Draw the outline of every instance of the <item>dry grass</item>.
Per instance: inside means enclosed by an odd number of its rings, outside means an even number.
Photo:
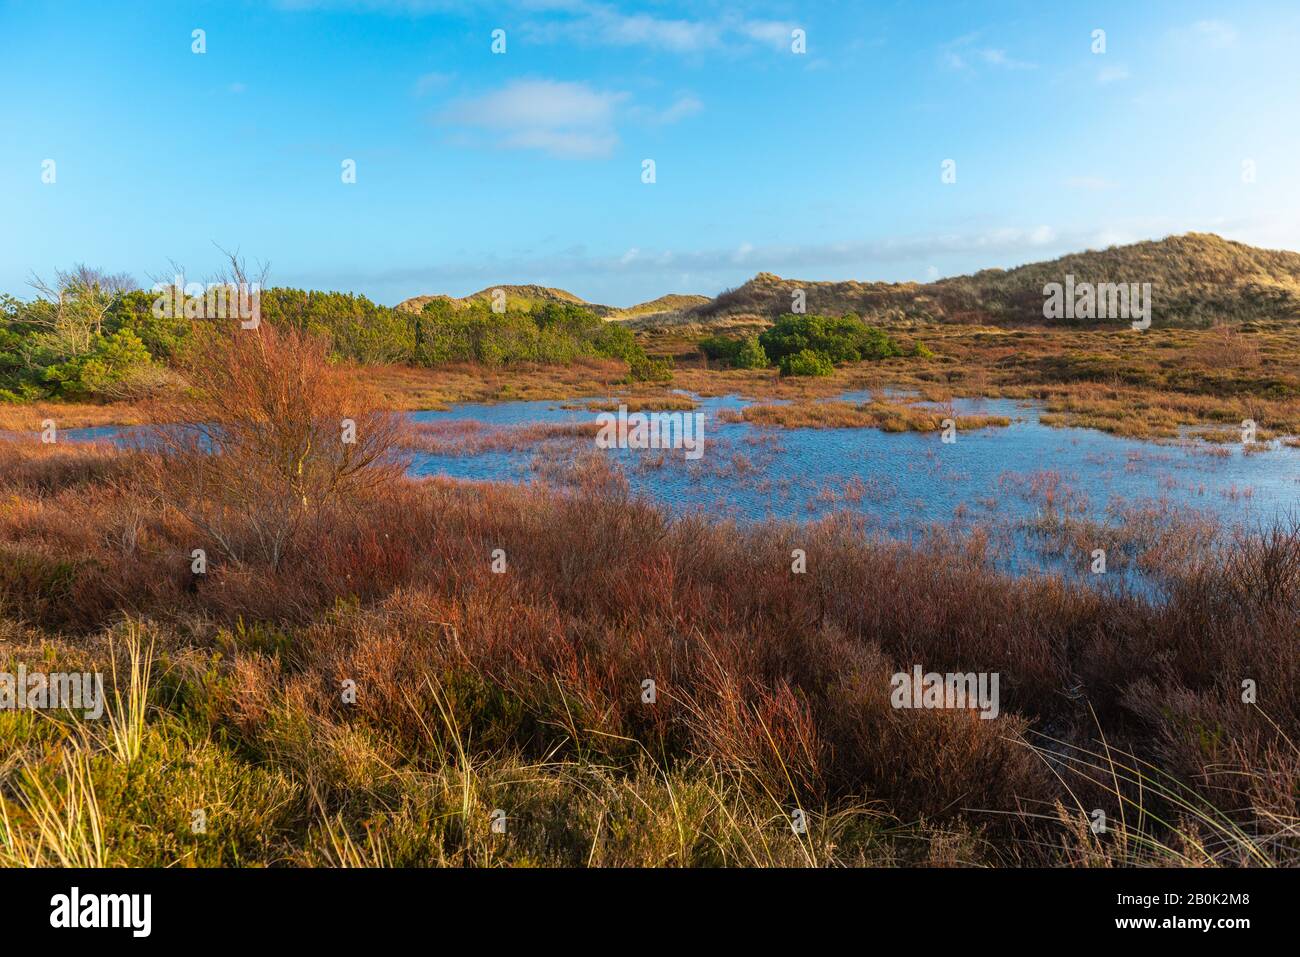
[[[865,403],[826,400],[822,401],[803,401],[780,405],[770,404],[753,405],[735,412],[724,410],[719,417],[724,421],[742,421],[757,425],[787,428],[876,428],[886,432],[918,431],[923,432],[941,431],[944,420],[952,420],[960,431],[1009,426],[1012,420],[1004,416],[958,415],[950,408],[931,409],[903,403],[875,400]]]
[[[710,396],[736,394],[749,398],[802,402],[832,398],[846,391],[895,389],[914,392],[931,401],[982,397],[1038,400],[1052,416],[1048,424],[1088,427],[1139,438],[1173,438],[1182,426],[1215,426],[1236,430],[1247,417],[1256,420],[1261,436],[1300,434],[1300,380],[1293,357],[1300,349],[1300,324],[1277,322],[1248,324],[1231,329],[1151,329],[1140,333],[1124,328],[1072,329],[1057,327],[996,327],[907,323],[885,327],[903,342],[919,338],[936,354],[931,359],[911,357],[842,366],[830,378],[780,378],[774,370],[709,369],[691,340],[664,337],[647,345],[658,353],[674,355],[678,366],[671,386]]]
[[[46,420],[53,420],[58,429],[140,425],[166,421],[164,407],[159,401],[116,402],[99,404],[48,401],[22,404],[0,404],[0,432],[27,433],[39,435]]]
[[[88,734],[76,717],[0,711],[0,850],[8,863],[524,865],[1207,864],[1300,863],[1296,782],[1300,777],[1300,529],[1283,528],[1191,551],[1168,551],[1161,600],[1049,577],[1010,578],[992,569],[978,540],[943,535],[915,544],[881,541],[849,514],[806,525],[732,526],[666,514],[629,496],[626,482],[602,456],[586,460],[561,487],[476,485],[385,477],[381,493],[349,495],[338,509],[308,490],[310,520],[295,525],[291,549],[251,550],[192,574],[191,550],[258,538],[264,514],[230,508],[218,535],[174,506],[158,492],[175,453],[0,443],[0,608],[9,659],[44,668],[92,666],[114,676],[109,735]],[[920,664],[926,671],[999,673],[1000,717],[988,722],[969,710],[899,710],[891,705],[891,676]],[[223,472],[256,505],[306,475],[335,475],[338,451],[313,440],[290,471]],[[257,369],[227,421],[244,422],[315,360],[313,344],[290,341],[288,360]],[[313,435],[316,420],[331,421],[346,383],[328,380],[299,415],[284,415],[285,436]],[[1119,823],[1106,837],[1085,827],[1094,808]],[[130,661],[116,665],[123,615]],[[208,830],[193,830],[194,809],[211,812]],[[495,810],[506,811],[507,834],[492,831]],[[806,553],[807,572],[792,571],[793,550]],[[1243,700],[1243,680],[1256,682],[1257,701]],[[794,810],[806,812],[807,832],[791,827]],[[384,473],[378,455],[359,471]]]
[[[431,368],[400,366],[370,367],[365,376],[381,396],[386,407],[399,411],[443,409],[456,402],[567,400],[579,396],[606,396],[620,391],[622,381],[627,375],[626,364],[613,360],[581,359],[568,366],[553,366],[518,364],[510,367],[452,364]]]
[[[571,449],[579,443],[589,448],[600,427],[598,423],[534,423],[523,425],[489,425],[473,420],[457,420],[445,422],[419,423],[411,425],[402,441],[404,448],[439,455],[476,455],[491,451],[528,451],[556,453]]]
[[[1161,605],[1046,579],[1004,579],[971,550],[878,543],[849,519],[747,530],[665,518],[598,473],[572,491],[401,481],[380,501],[360,502],[354,520],[322,527],[291,561],[218,566],[197,582],[182,574],[193,539],[187,526],[151,512],[143,489],[66,484],[0,514],[4,614],[44,629],[107,630],[124,609],[147,616],[162,639],[170,698],[130,753],[150,755],[150,730],[172,713],[195,720],[289,784],[246,783],[247,793],[293,791],[282,824],[281,853],[299,862],[504,863],[524,852],[567,863],[923,863],[958,839],[965,863],[1082,863],[1092,836],[1074,834],[1078,815],[1050,809],[1146,806],[1115,859],[1241,864],[1242,844],[1212,843],[1196,813],[1227,821],[1273,862],[1294,861],[1299,673],[1293,650],[1300,568],[1295,532],[1247,542],[1172,575],[1169,600]],[[889,676],[916,663],[937,671],[998,671],[1004,715],[991,723],[964,711],[898,712],[889,705]],[[1061,754],[1105,754],[1101,740],[1134,771],[1098,781],[1069,780]],[[111,529],[129,501],[144,511],[142,534],[129,549]],[[507,808],[517,844],[489,831],[490,810]],[[793,808],[807,809],[814,823],[805,842],[787,828]],[[1241,676],[1260,682],[1259,705],[1240,703]],[[808,574],[790,574],[790,551],[807,551]],[[1061,742],[1045,764],[1035,728]],[[436,818],[441,850],[416,839]],[[656,705],[640,701],[647,676],[659,685]],[[1168,795],[1133,776],[1163,774]],[[493,548],[509,557],[505,574],[492,572]],[[356,703],[341,700],[342,681],[356,681]],[[32,809],[12,822],[31,839]],[[118,811],[100,809],[123,841]],[[1179,834],[1201,834],[1201,850],[1192,850]]]

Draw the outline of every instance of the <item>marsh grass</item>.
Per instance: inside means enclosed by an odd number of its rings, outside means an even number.
[[[122,763],[127,764],[139,758],[143,746],[151,676],[153,667],[154,647],[152,637],[146,646],[140,623],[128,621],[124,628],[123,647],[127,661],[125,677],[125,695],[118,674],[118,658],[111,637],[108,656],[111,664],[113,695],[113,705],[105,708],[109,731],[109,745],[112,752]]]
[[[61,749],[57,776],[48,777],[22,757],[14,782],[16,813],[12,815],[4,794],[0,792],[0,861],[7,866],[42,867],[56,866],[86,868],[107,866],[112,858],[105,846],[100,805],[95,791],[94,774],[88,748],[75,746]]]
[[[524,425],[489,425],[473,420],[413,424],[407,431],[402,445],[407,450],[447,456],[470,456],[493,452],[519,452],[524,451],[560,453],[579,445],[590,447],[600,427],[596,422],[572,423],[532,423]]]
[[[917,393],[930,401],[983,397],[1034,400],[1045,404],[1044,425],[1091,428],[1135,438],[1176,439],[1186,427],[1211,427],[1231,436],[1248,417],[1257,421],[1261,436],[1289,438],[1300,435],[1300,380],[1293,360],[1300,348],[1300,326],[1293,322],[1265,321],[1207,328],[1154,328],[1140,334],[1122,327],[994,326],[909,321],[883,324],[892,333],[923,340],[935,355],[846,364],[825,378],[780,377],[775,369],[744,370],[707,368],[694,339],[672,333],[643,339],[652,353],[674,357],[678,368],[671,383],[640,383],[625,396],[630,408],[685,408],[678,389],[706,397],[737,394],[750,399],[813,402],[860,389],[891,389]],[[623,363],[588,358],[567,366],[519,365],[504,367],[450,364],[433,368],[379,365],[366,367],[365,376],[387,408],[402,411],[446,408],[457,402],[588,399],[603,408],[609,397],[625,393]],[[36,435],[44,418],[54,418],[62,427],[173,422],[168,403],[0,405],[0,429]]]
[[[1300,681],[1288,652],[1300,563],[1292,535],[1250,540],[1173,578],[1164,606],[1037,579],[1005,580],[947,542],[909,546],[872,541],[843,520],[742,531],[664,519],[598,479],[567,491],[409,482],[366,518],[369,528],[409,558],[398,578],[378,590],[340,527],[319,543],[316,563],[278,567],[274,594],[233,567],[216,568],[198,589],[137,595],[139,617],[115,624],[120,597],[95,605],[96,589],[63,591],[61,601],[90,601],[75,617],[106,636],[75,657],[72,640],[38,629],[21,633],[15,654],[98,665],[115,676],[107,730],[90,733],[29,715],[0,714],[14,754],[0,775],[8,863],[102,860],[135,864],[290,863],[340,866],[1034,864],[1286,864],[1296,860],[1295,799],[1283,784],[1297,716],[1233,707],[1226,682],[1246,668],[1269,677],[1270,701]],[[1004,677],[1006,717],[990,724],[959,713],[897,714],[888,705],[888,675],[916,659],[936,668],[1000,670]],[[42,519],[68,521],[58,494],[15,526],[0,518],[0,533],[35,546]],[[138,551],[143,562],[176,561],[185,529],[154,525]],[[1078,830],[1079,808],[1114,807],[1106,843]],[[816,579],[787,574],[792,539],[817,560]],[[665,676],[654,709],[637,702],[643,676]],[[491,574],[486,553],[499,542],[510,556],[510,575]],[[89,531],[106,572],[122,544]],[[362,689],[355,706],[338,701],[342,677]],[[209,832],[190,833],[192,809],[207,808]],[[137,574],[123,569],[104,594],[118,596]],[[9,599],[41,616],[41,601],[10,591]],[[491,812],[507,810],[507,834],[492,833]],[[806,813],[807,833],[791,829],[793,810]],[[854,586],[874,581],[870,602]]]
[[[1056,774],[1074,806],[1071,812],[1062,800],[1054,804],[1056,816],[1073,839],[1068,858],[1079,865],[1122,867],[1149,866],[1207,867],[1220,866],[1272,867],[1291,863],[1300,843],[1300,814],[1264,809],[1260,820],[1244,822],[1193,787],[1184,784],[1154,764],[1130,752],[1111,747],[1103,736],[1093,748],[1081,747],[1043,735],[1036,735],[1037,743],[1028,744]],[[1107,828],[1099,833],[1092,828],[1092,813],[1075,791],[1079,781],[1105,797],[1098,808],[1107,814]],[[1245,792],[1262,782],[1275,789],[1280,780],[1267,781],[1267,775],[1255,770],[1227,772],[1229,790]],[[1289,753],[1286,757],[1289,774],[1300,768],[1300,753],[1288,741]],[[1270,795],[1280,806],[1293,806],[1294,798],[1286,794],[1284,783]]]
[[[947,408],[933,409],[900,402],[876,400],[865,403],[826,400],[788,403],[751,405],[739,411],[723,410],[718,416],[724,421],[741,421],[756,425],[786,428],[875,428],[887,432],[939,432],[943,427],[943,421],[951,419],[960,431],[969,431],[993,427],[1008,427],[1011,423],[1010,418],[1003,416],[971,415],[957,415],[950,404]]]
[[[1040,574],[1009,579],[987,562],[988,537],[947,530],[915,542],[885,541],[848,513],[806,524],[741,526],[667,515],[630,494],[627,480],[604,455],[580,459],[560,486],[543,480],[521,487],[391,477],[376,496],[356,495],[296,526],[293,547],[271,555],[253,548],[190,574],[191,549],[221,545],[157,493],[167,454],[99,448],[41,450],[0,442],[0,614],[11,659],[111,672],[114,694],[106,731],[88,730],[70,716],[0,711],[0,850],[7,864],[626,866],[1067,865],[1125,863],[1296,865],[1300,719],[1300,530],[1284,526],[1247,536],[1180,566],[1168,550],[1160,601]],[[890,704],[890,676],[919,663],[928,670],[1001,674],[1001,717],[986,722],[968,710],[898,710]],[[1080,813],[1110,800],[1119,831],[1104,844],[1079,829]],[[237,541],[264,517],[231,507],[220,530]],[[1069,489],[1046,479],[1030,487],[1065,505]],[[1258,680],[1260,705],[1242,702],[1241,677]],[[809,573],[791,574],[792,549],[806,551]],[[660,687],[653,706],[639,697],[647,676]],[[507,833],[491,831],[492,810],[507,811]],[[491,570],[494,548],[509,556],[505,574]]]

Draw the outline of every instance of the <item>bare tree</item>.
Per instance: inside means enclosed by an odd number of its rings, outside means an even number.
[[[232,323],[199,328],[184,368],[191,385],[165,418],[173,424],[154,431],[161,455],[158,492],[234,562],[262,562],[274,568],[299,549],[342,508],[373,493],[403,473],[401,418],[382,409],[375,395],[359,383],[352,369],[329,362],[326,342],[299,330],[265,324],[253,331]]]
[[[260,289],[266,288],[270,267],[270,262],[257,261],[255,278],[250,279],[250,273],[246,261],[240,254],[237,247],[233,252],[222,247],[214,242],[215,247],[223,254],[227,265],[218,276],[217,281],[249,289],[255,285]]]
[[[137,288],[134,279],[125,273],[112,274],[78,263],[69,271],[56,271],[54,282],[48,282],[34,273],[28,284],[37,292],[37,299],[24,310],[23,321],[42,330],[38,344],[61,356],[72,358],[89,352],[97,336],[102,334],[105,318],[112,307],[123,294]]]

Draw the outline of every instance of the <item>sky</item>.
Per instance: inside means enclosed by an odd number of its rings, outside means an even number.
[[[0,2],[0,291],[30,298],[29,280],[81,262],[133,275],[145,287],[183,267],[189,281],[216,278],[224,248],[269,265],[270,284],[358,292],[385,304],[432,292],[460,295],[504,283],[558,285],[594,302],[624,306],[672,292],[714,295],[762,271],[803,279],[924,280],[1198,229],[1269,248],[1300,249],[1300,55],[1300,5],[1291,0],[1220,2],[913,2],[630,3],[577,0],[225,0]]]

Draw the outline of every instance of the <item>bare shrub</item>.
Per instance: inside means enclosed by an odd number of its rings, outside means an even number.
[[[381,409],[375,396],[360,384],[352,369],[329,362],[326,342],[300,330],[262,325],[254,331],[235,325],[200,328],[182,366],[190,386],[168,411],[171,424],[155,428],[152,435],[161,453],[157,487],[165,502],[183,513],[230,561],[259,562],[275,567],[359,497],[379,494],[401,475],[404,463],[397,451],[403,427],[399,416]]]

